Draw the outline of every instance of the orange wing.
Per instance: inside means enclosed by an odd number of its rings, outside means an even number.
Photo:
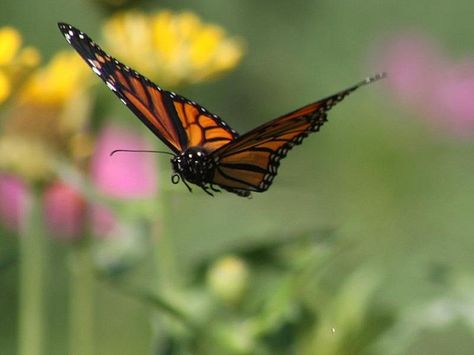
[[[227,144],[238,137],[238,133],[231,128],[221,119],[216,114],[211,114],[203,107],[180,96],[175,95],[173,105],[179,119],[187,135],[187,148],[198,146],[204,148],[207,152],[211,152]]]
[[[66,39],[81,56],[91,68],[136,116],[159,138],[175,153],[179,153],[192,146],[201,146],[209,152],[213,151],[235,139],[239,135],[216,115],[212,114],[203,107],[198,104],[172,92],[164,90],[134,70],[123,64],[106,53],[84,33],[67,24],[59,23],[59,27]]]
[[[312,132],[317,132],[326,121],[326,112],[352,92],[364,85],[370,83],[383,77],[385,75],[378,75],[367,79],[347,89],[268,122],[252,130],[212,153],[217,165],[213,180],[213,183],[217,184],[228,190],[245,196],[250,191],[262,192],[268,189],[277,173],[280,162],[294,146],[299,144]]]

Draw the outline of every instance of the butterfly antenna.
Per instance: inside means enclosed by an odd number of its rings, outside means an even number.
[[[145,150],[131,150],[119,149],[111,152],[110,155],[111,156],[117,153],[122,152],[142,153],[155,153],[166,154],[174,156],[175,155],[169,152],[163,151]]]
[[[373,76],[366,78],[363,82],[362,80],[361,85],[369,84],[379,80],[383,79],[387,77],[387,73],[385,72],[381,72],[383,73],[378,73]]]
[[[343,95],[344,97],[348,94],[352,92],[365,85],[370,84],[387,77],[387,73],[383,72],[382,72],[367,78],[360,82],[345,90],[345,94]]]

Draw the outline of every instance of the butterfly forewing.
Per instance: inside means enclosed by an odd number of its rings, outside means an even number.
[[[59,28],[67,40],[93,70],[106,84],[147,127],[177,154],[182,152],[191,147],[200,146],[210,152],[228,143],[239,135],[217,116],[212,114],[200,105],[174,93],[164,90],[139,73],[120,62],[106,53],[84,33],[67,24],[59,24]]]
[[[184,128],[187,134],[189,147],[199,146],[205,149],[207,152],[211,152],[230,142],[238,136],[237,132],[236,132],[226,125],[218,116],[210,114],[203,108],[182,98],[183,99],[175,99],[174,104],[174,108],[180,118]]]

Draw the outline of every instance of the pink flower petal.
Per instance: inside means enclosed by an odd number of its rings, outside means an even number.
[[[446,59],[444,53],[434,44],[434,40],[425,36],[412,34],[396,37],[383,46],[379,61],[388,73],[388,83],[392,93],[399,103],[415,110],[423,117],[435,125],[463,135],[474,134],[474,58],[467,58],[464,65],[459,65],[455,61]]]
[[[12,175],[0,174],[0,222],[12,230],[18,231],[26,220],[26,216],[28,207],[29,193],[27,186],[20,178]]]
[[[382,49],[381,65],[388,74],[388,83],[395,96],[404,102],[418,105],[431,90],[443,65],[444,59],[437,47],[431,40],[421,35],[415,34],[409,35],[401,35],[389,41]]]
[[[62,182],[56,182],[45,189],[43,205],[44,217],[46,226],[53,236],[66,240],[73,240],[80,237],[84,229],[85,215],[85,201],[76,189]]]
[[[141,137],[127,129],[115,126],[108,126],[103,129],[98,139],[95,152],[92,161],[91,171],[93,180],[99,190],[109,196],[121,198],[140,198],[153,196],[156,192],[157,188],[157,169],[155,159],[152,155],[144,153],[118,153],[111,157],[110,154],[113,150],[120,149],[150,149]]]
[[[457,66],[446,71],[446,77],[435,87],[433,99],[436,103],[437,112],[439,117],[454,130],[462,134],[474,132],[474,63]]]

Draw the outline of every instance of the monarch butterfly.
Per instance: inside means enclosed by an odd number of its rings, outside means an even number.
[[[312,132],[317,132],[326,121],[327,112],[348,95],[360,87],[382,78],[386,74],[378,74],[326,98],[310,104],[268,122],[244,134],[240,135],[216,115],[211,113],[202,106],[173,92],[164,90],[134,70],[123,64],[103,51],[87,34],[65,23],[58,23],[59,29],[69,43],[81,56],[91,68],[132,112],[162,141],[171,149],[173,157],[171,161],[173,170],[172,181],[176,185],[181,179],[191,192],[191,188],[187,182],[197,185],[210,195],[218,191],[216,185],[228,191],[244,197],[250,196],[251,192],[264,192],[270,187],[277,173],[280,162],[294,146],[299,144]]]

